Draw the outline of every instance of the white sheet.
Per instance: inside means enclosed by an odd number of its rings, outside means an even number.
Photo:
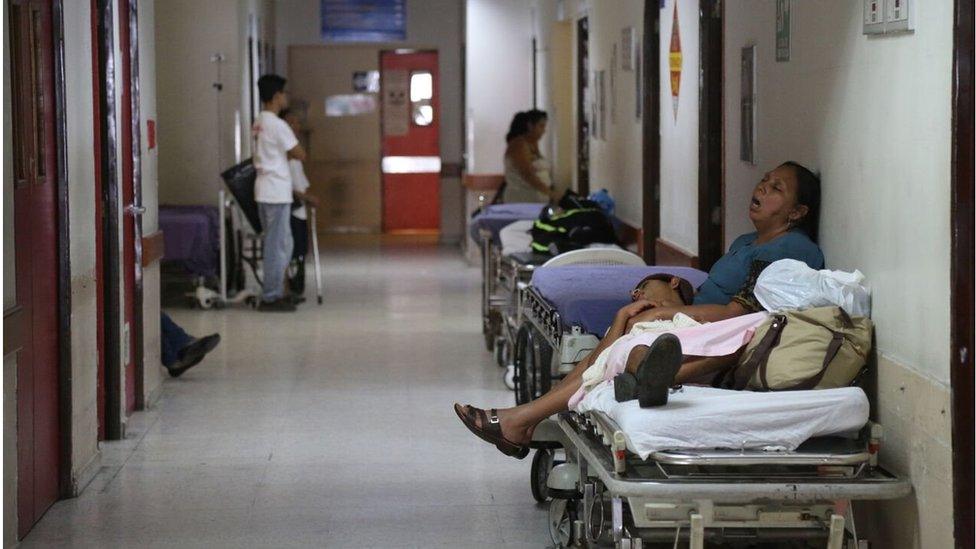
[[[764,393],[718,389],[708,387],[686,386],[681,391],[670,395],[668,404],[664,407],[641,409],[635,399],[621,404],[615,401],[612,382],[606,382],[593,389],[575,409],[580,412],[599,410],[611,417],[625,433],[629,450],[646,459],[652,452],[669,449],[758,449],[792,451],[808,438],[856,431],[867,423],[870,406],[862,389],[853,387],[823,390],[772,392]]]

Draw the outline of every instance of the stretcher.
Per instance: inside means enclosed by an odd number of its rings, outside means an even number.
[[[257,204],[254,199],[254,185],[256,174],[253,162],[249,159],[221,173],[226,188],[218,191],[217,215],[218,219],[219,278],[216,289],[200,284],[191,296],[201,308],[223,307],[228,304],[245,304],[256,308],[261,294],[261,278],[262,249],[261,224]],[[322,303],[321,279],[317,236],[312,229],[313,254],[318,303]],[[315,207],[308,206],[311,227],[315,227]]]
[[[570,265],[548,264],[533,271],[530,283],[521,287],[518,301],[517,332],[514,349],[513,372],[516,403],[521,404],[531,401],[548,391],[554,379],[561,378],[598,345],[599,340],[610,326],[617,311],[630,301],[630,292],[640,280],[651,274],[664,273],[684,278],[696,288],[706,280],[707,273],[686,267],[645,266],[641,260],[640,265],[614,265],[584,264]]]
[[[866,549],[868,541],[858,536],[853,511],[853,502],[902,498],[911,491],[911,485],[877,465],[884,430],[880,425],[867,421],[866,396],[863,412],[851,418],[820,424],[806,431],[817,435],[773,448],[744,444],[736,448],[634,448],[633,420],[625,430],[607,410],[591,409],[585,412],[567,412],[543,422],[536,430],[533,445],[539,448],[533,461],[533,495],[549,498],[549,532],[557,547],[579,546],[633,548],[652,543],[665,543],[700,549],[708,542],[774,547],[799,541],[828,549]],[[739,430],[734,413],[726,421],[704,422],[694,416],[687,419],[717,430]],[[808,392],[807,400],[815,403],[821,391],[792,392],[787,398]],[[777,394],[739,392],[738,398],[750,399]],[[831,391],[861,392],[856,387]],[[825,405],[836,406],[836,393]],[[777,421],[782,422],[783,410],[777,410]],[[807,422],[807,416],[795,418],[797,422]],[[848,413],[842,407],[836,414]]]
[[[499,233],[503,228],[516,221],[537,219],[545,203],[511,203],[485,206],[469,223],[469,235],[480,246],[482,263],[482,329],[488,351],[494,351],[496,341],[502,337],[502,309],[508,305],[509,300],[505,294],[495,295],[500,286],[499,273],[502,262]]]

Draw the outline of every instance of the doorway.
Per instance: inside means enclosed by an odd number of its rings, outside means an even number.
[[[650,265],[656,264],[656,244],[660,231],[660,78],[659,74],[660,66],[659,52],[660,4],[659,0],[644,0],[643,42],[641,50],[643,67],[641,75],[643,96],[642,111],[642,150],[643,154],[642,171],[642,200],[643,224],[640,244],[644,260]]]
[[[438,55],[436,51],[396,51],[381,51],[382,143],[382,217],[383,231],[389,233],[438,233],[440,228],[440,175],[441,167],[439,143],[440,120]]]
[[[974,531],[973,496],[974,486],[974,354],[976,350],[974,312],[974,252],[976,244],[974,169],[974,9],[972,1],[954,0],[954,39],[953,50],[951,172],[951,275],[950,380],[951,384],[954,532],[956,547],[973,547]]]
[[[589,172],[590,150],[589,146],[590,128],[590,121],[587,111],[590,104],[589,79],[589,49],[588,44],[589,32],[588,17],[581,17],[577,23],[577,95],[576,99],[577,111],[577,192],[583,196],[589,196]]]
[[[723,116],[723,24],[722,2],[718,0],[700,0],[699,20],[700,36],[699,156],[698,206],[698,268],[707,272],[723,254],[724,244],[724,181],[723,158],[724,125]]]
[[[15,281],[17,303],[13,311],[5,311],[5,323],[16,323],[20,328],[20,348],[17,357],[17,468],[18,536],[23,537],[60,495],[60,474],[63,468],[61,417],[60,340],[61,336],[60,283],[63,272],[59,247],[59,144],[61,140],[56,123],[56,96],[64,97],[55,78],[54,6],[51,0],[12,0],[8,2],[11,70],[11,105],[13,140],[13,197],[16,274]]]

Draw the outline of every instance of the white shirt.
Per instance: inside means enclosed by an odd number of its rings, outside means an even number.
[[[275,204],[289,204],[293,201],[291,176],[288,163],[287,152],[295,147],[299,142],[286,122],[270,111],[260,111],[252,129],[256,142],[254,157],[254,163],[257,173],[255,185],[255,202]]]
[[[293,190],[304,193],[309,187],[310,183],[305,174],[303,168],[303,162],[292,158],[288,163],[289,165]],[[292,216],[303,220],[307,219],[306,208],[303,203],[300,207],[292,211]]]

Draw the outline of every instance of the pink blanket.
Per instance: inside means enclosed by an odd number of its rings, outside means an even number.
[[[683,356],[716,357],[730,355],[749,342],[754,334],[756,329],[769,315],[765,312],[759,312],[717,322],[704,324],[697,326],[677,329],[670,332],[680,339]],[[628,334],[618,339],[608,350],[609,354],[603,383],[610,382],[615,376],[624,371],[628,357],[632,349],[639,345],[650,346],[663,332]],[[582,387],[569,399],[569,408],[574,409],[587,393]]]

